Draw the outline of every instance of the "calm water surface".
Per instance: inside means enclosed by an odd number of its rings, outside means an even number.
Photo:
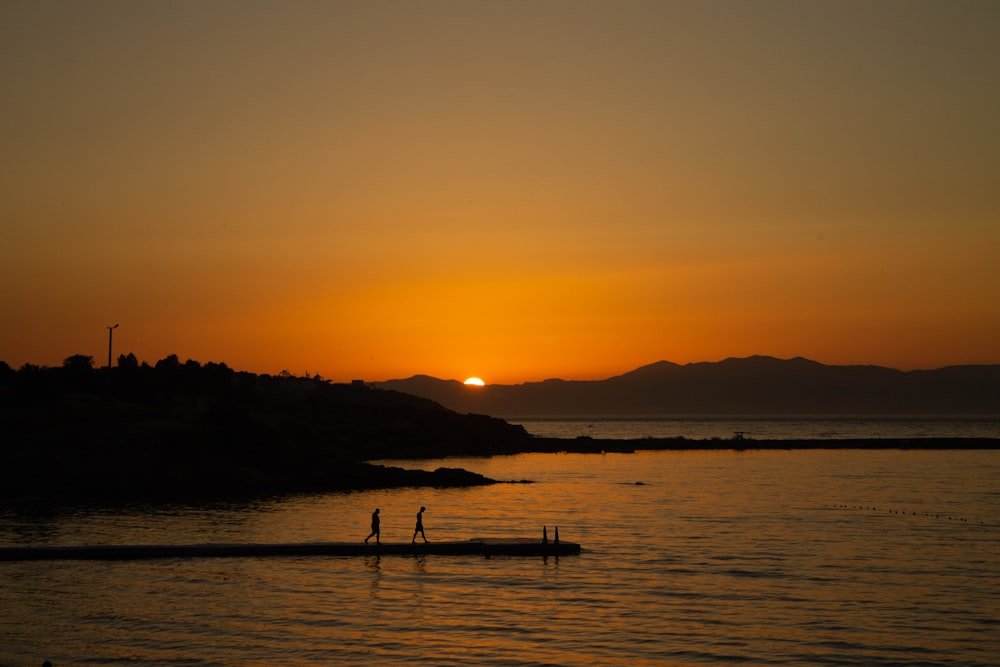
[[[373,507],[382,508],[384,541],[410,540],[417,507],[426,504],[425,523],[429,540],[485,536],[540,536],[543,524],[585,547],[583,555],[563,558],[397,557],[233,559],[170,559],[157,561],[0,563],[0,665],[37,666],[45,659],[64,665],[343,665],[424,663],[446,665],[822,664],[827,665],[996,665],[1000,647],[1000,451],[889,451],[643,452],[632,455],[534,455],[445,461],[501,479],[534,479],[536,484],[507,484],[466,490],[400,490],[287,498],[232,505],[104,508],[35,512],[0,508],[0,545],[363,540]],[[412,467],[436,468],[435,462],[409,462]]]

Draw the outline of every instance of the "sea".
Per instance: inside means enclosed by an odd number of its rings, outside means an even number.
[[[135,544],[361,542],[368,533],[370,513],[381,508],[383,542],[409,542],[420,505],[429,541],[482,537],[554,537],[582,544],[582,554],[562,557],[392,556],[170,559],[135,561],[0,562],[0,666],[81,665],[275,666],[280,665],[783,665],[968,666],[1000,664],[1000,450],[943,449],[642,451],[630,454],[534,454],[382,463],[416,468],[463,467],[505,483],[468,489],[404,489],[266,497],[237,502],[150,504],[0,504],[0,546]],[[730,429],[763,434],[776,426],[739,420],[715,426],[707,437],[731,437]]]

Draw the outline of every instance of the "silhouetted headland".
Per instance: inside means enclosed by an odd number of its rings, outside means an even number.
[[[26,365],[17,371],[0,364],[0,494],[4,497],[226,497],[275,493],[422,486],[450,487],[489,484],[495,481],[461,469],[441,468],[432,472],[371,464],[374,459],[442,457],[459,453],[488,455],[500,451],[517,451],[531,440],[523,428],[490,417],[458,414],[433,402],[398,392],[378,390],[362,383],[340,384],[283,374],[276,376],[237,372],[220,363],[181,362],[173,355],[150,366],[123,354],[115,368],[94,369],[91,357],[76,354],[56,369]]]
[[[335,384],[316,377],[273,376],[234,371],[222,363],[180,362],[174,354],[151,366],[122,354],[115,368],[94,369],[93,358],[75,354],[56,369],[27,365],[16,371],[0,361],[0,498],[84,499],[241,497],[266,494],[424,486],[452,487],[490,484],[496,481],[462,469],[440,468],[432,472],[371,464],[378,459],[425,459],[455,456],[486,456],[531,452],[628,452],[639,450],[850,448],[999,448],[996,439],[828,440],[689,440],[682,438],[626,440],[535,438],[518,425],[480,414],[460,414],[428,399],[363,383]]]

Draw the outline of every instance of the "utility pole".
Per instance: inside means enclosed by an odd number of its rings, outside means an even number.
[[[112,366],[112,346],[113,330],[118,328],[119,324],[116,323],[115,325],[107,327],[109,334],[108,357],[108,368],[110,369]]]

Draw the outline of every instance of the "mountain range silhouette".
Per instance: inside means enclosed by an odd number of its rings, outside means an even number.
[[[578,381],[555,379],[511,385],[466,386],[460,382],[419,375],[410,378],[373,383],[377,388],[391,389],[426,398],[454,411],[503,417],[729,415],[1000,415],[1000,365],[963,365],[930,370],[905,371],[870,365],[827,365],[804,358],[780,359],[764,355],[680,365],[663,360],[605,380]]]

